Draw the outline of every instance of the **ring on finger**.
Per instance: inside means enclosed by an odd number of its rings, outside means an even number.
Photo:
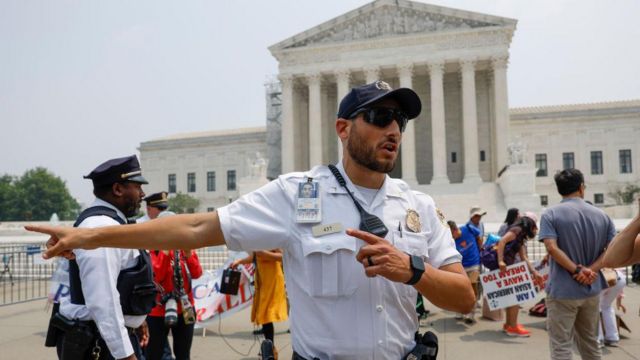
[[[367,256],[367,261],[369,266],[373,266],[375,265],[372,260],[371,256]]]

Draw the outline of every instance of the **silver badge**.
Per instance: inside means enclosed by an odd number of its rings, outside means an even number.
[[[405,220],[407,228],[411,231],[415,233],[420,232],[421,228],[420,218],[418,213],[414,210],[412,209],[408,209],[407,212],[406,216],[406,220]]]
[[[377,89],[391,91],[392,89],[389,84],[383,81],[376,81],[375,85]]]

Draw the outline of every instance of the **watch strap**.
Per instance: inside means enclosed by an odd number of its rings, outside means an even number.
[[[409,254],[410,258],[410,265],[412,272],[412,276],[405,284],[409,285],[413,285],[417,283],[421,278],[423,273],[424,273],[424,265],[422,269],[419,269],[414,266],[414,262],[417,261],[423,261],[421,260],[423,259],[418,256]]]

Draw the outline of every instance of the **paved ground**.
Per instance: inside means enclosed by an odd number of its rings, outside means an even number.
[[[549,358],[548,340],[543,319],[530,317],[523,311],[520,319],[523,324],[532,330],[532,337],[523,339],[510,338],[499,332],[502,324],[480,319],[476,324],[469,326],[455,320],[450,312],[434,311],[433,315],[428,318],[423,329],[431,328],[438,334],[440,341],[440,359],[535,360]],[[56,354],[53,349],[43,347],[44,337],[49,314],[45,309],[45,301],[42,300],[0,307],[0,359],[18,359],[27,358],[31,360],[54,359]],[[192,359],[257,359],[258,343],[251,334],[253,328],[249,321],[249,311],[245,310],[218,323],[211,324],[203,338],[201,330],[196,333],[192,350]],[[625,302],[629,312],[623,317],[634,333],[623,332],[624,338],[618,348],[604,348],[604,359],[640,359],[640,318],[637,313],[640,306],[640,287],[627,287]],[[291,359],[290,335],[286,333],[288,323],[276,324],[276,344],[280,349],[281,359]],[[237,354],[232,350],[231,346],[241,353]]]

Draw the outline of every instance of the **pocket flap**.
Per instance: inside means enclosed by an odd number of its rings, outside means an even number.
[[[314,253],[332,254],[334,252],[338,250],[348,250],[356,253],[356,238],[347,235],[342,233],[332,235],[319,237],[317,238],[311,236],[305,237],[302,241],[302,248],[304,256]]]
[[[417,255],[427,259],[428,249],[427,233],[413,233],[405,231],[401,233],[397,231],[394,231],[394,245],[399,249],[408,253],[412,255]]]

